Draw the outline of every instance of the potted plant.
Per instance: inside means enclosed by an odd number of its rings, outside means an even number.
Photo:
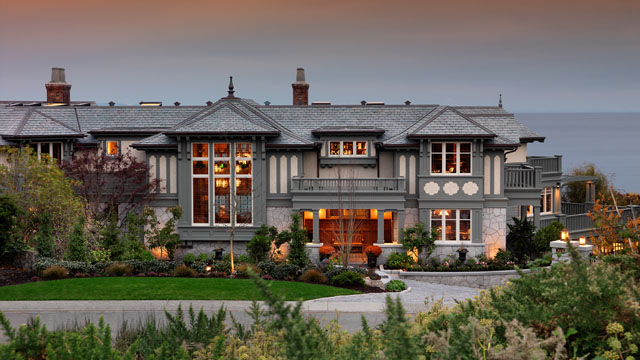
[[[379,246],[375,245],[370,245],[364,249],[365,254],[367,255],[368,261],[368,266],[371,268],[375,268],[377,264],[377,260],[378,256],[382,253],[382,249]]]
[[[320,260],[321,261],[328,258],[335,253],[335,247],[330,245],[324,245],[319,248]]]
[[[457,249],[457,250],[459,257],[459,259],[463,264],[466,260],[466,256],[468,252],[468,249],[464,248],[465,247],[461,247]]]

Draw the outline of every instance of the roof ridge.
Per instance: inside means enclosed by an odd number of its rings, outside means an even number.
[[[412,131],[411,134],[416,134],[414,133],[418,132],[424,128],[429,124],[431,123],[440,116],[446,111],[451,108],[451,107],[447,105],[443,105],[442,109],[440,109],[437,113],[432,116],[425,122],[417,128]]]
[[[454,108],[451,108],[454,112],[468,121],[479,127],[490,134],[496,136],[498,135],[483,125],[468,117],[464,114],[460,112]]]
[[[78,109],[74,107],[74,112],[76,119],[77,125],[78,123],[78,128],[79,132],[82,132],[82,128],[80,124],[79,118],[77,110]]]
[[[74,132],[75,133],[81,134],[85,135],[84,134],[70,127],[54,118],[43,113],[35,109],[34,108],[34,112],[35,112],[56,123]]]
[[[294,133],[278,122],[274,119],[270,118],[269,116],[265,114],[254,106],[245,102],[244,99],[241,99],[241,102],[251,111],[268,122],[272,123],[272,125],[276,125],[273,127],[283,132],[287,134],[287,135],[296,139],[304,143],[314,143]]]
[[[15,130],[13,134],[13,136],[17,136],[24,128],[28,119],[30,118],[32,113],[33,113],[33,108],[29,108],[25,113],[25,114],[23,117],[23,118],[18,126]]]
[[[395,141],[396,139],[401,137],[403,135],[408,132],[415,126],[421,122],[424,121],[425,118],[429,117],[432,113],[436,112],[439,108],[444,107],[444,105],[436,105],[434,108],[419,119],[410,126],[405,129],[398,134],[390,138],[386,141],[383,143],[390,143],[391,141]]]
[[[208,106],[184,119],[184,120],[166,130],[173,130],[178,128],[184,126],[188,125],[192,123],[191,120],[195,121],[197,117],[201,115],[206,113],[210,113],[219,107],[219,106],[222,102],[223,101],[219,100],[218,101],[210,106]]]
[[[248,121],[266,130],[278,130],[272,126],[271,129],[266,128],[264,125],[257,122],[252,119],[235,106],[233,103],[229,102],[228,101],[225,105]]]

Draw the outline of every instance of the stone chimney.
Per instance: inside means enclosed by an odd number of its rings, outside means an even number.
[[[305,80],[305,73],[303,68],[297,68],[296,81],[292,84],[293,92],[293,105],[308,105],[308,94],[309,84]]]
[[[51,77],[51,81],[45,85],[47,92],[47,103],[52,104],[70,104],[70,94],[71,84],[66,83],[65,74],[65,68],[52,68]]]

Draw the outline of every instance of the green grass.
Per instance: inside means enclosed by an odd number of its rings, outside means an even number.
[[[84,278],[34,282],[0,287],[0,300],[255,300],[263,300],[252,280],[248,279],[204,278],[106,277],[104,278]],[[278,281],[268,281],[269,286],[274,293],[284,296],[286,300],[306,300],[324,297],[355,294],[359,292],[353,290],[322,285],[318,285],[298,282]]]

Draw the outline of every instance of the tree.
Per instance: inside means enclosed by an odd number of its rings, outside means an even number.
[[[521,219],[513,217],[513,224],[507,224],[509,232],[506,238],[507,251],[508,249],[516,260],[520,261],[524,261],[530,258],[535,254],[536,250],[534,239],[535,239],[535,227],[532,221],[528,221],[527,219]]]
[[[596,197],[603,196],[606,198],[608,203],[611,203],[611,198],[609,194],[609,189],[611,182],[608,175],[603,172],[592,163],[587,163],[573,169],[570,174],[574,176],[594,176],[598,178],[595,182],[596,192]],[[586,196],[586,187],[584,182],[570,182],[566,184],[564,195],[565,200],[569,202],[581,203],[585,202]]]
[[[143,207],[155,198],[160,188],[161,179],[149,179],[150,166],[143,161],[139,161],[129,152],[115,156],[107,156],[95,151],[86,151],[74,157],[73,162],[65,162],[62,167],[69,177],[75,180],[74,187],[77,194],[87,199],[84,210],[86,218],[104,222],[112,211],[116,211],[121,219],[125,219],[132,210],[142,211]]]
[[[425,253],[425,258],[428,258],[436,247],[435,242],[439,235],[440,231],[434,227],[429,231],[425,229],[425,225],[422,223],[418,223],[412,227],[405,228],[403,232],[403,248],[414,253],[419,263],[422,263],[422,254]]]
[[[47,257],[51,258],[55,257],[55,252],[53,244],[53,230],[51,222],[51,216],[45,213],[41,215],[40,223],[38,227],[34,242],[35,246],[37,252],[40,257]]]
[[[278,231],[276,227],[272,226],[270,227],[265,224],[263,224],[260,229],[256,231],[254,235],[248,243],[247,246],[247,250],[250,257],[257,263],[264,260],[270,252],[272,244],[275,243],[278,236]]]
[[[21,150],[13,148],[4,150],[8,153],[8,165],[0,165],[0,188],[3,193],[12,197],[19,208],[25,209],[24,215],[17,217],[19,233],[16,234],[15,243],[21,242],[23,248],[30,243],[35,234],[43,214],[47,214],[50,216],[57,257],[61,258],[65,251],[68,236],[84,206],[84,199],[76,194],[73,189],[74,181],[66,177],[64,173],[55,163],[38,160],[31,148],[27,147]]]
[[[14,247],[13,243],[15,239],[15,228],[19,223],[18,217],[24,214],[23,212],[18,206],[16,202],[12,197],[5,195],[0,195],[0,258],[7,254],[12,255],[12,251]]]
[[[356,177],[352,172],[351,177],[343,177],[342,171],[342,167],[338,167],[337,172],[337,217],[335,220],[336,224],[333,236],[339,243],[340,255],[343,267],[348,267],[354,239],[359,232],[363,224],[363,219],[358,217],[356,209],[357,205],[355,196],[356,192]],[[378,216],[383,216],[384,214],[378,213]]]
[[[303,267],[309,264],[309,260],[306,247],[306,243],[308,242],[307,233],[301,226],[300,214],[296,213],[292,215],[292,222],[288,230],[282,231],[278,236],[279,240],[278,243],[289,243],[289,252],[287,256],[287,262]]]
[[[159,222],[155,213],[151,208],[147,207],[144,212],[149,213],[150,219],[149,223],[150,227],[148,234],[148,245],[152,248],[160,248],[160,257],[163,258],[165,250],[169,259],[173,259],[176,247],[179,243],[179,236],[176,232],[176,223],[182,216],[183,212],[181,206],[177,206],[166,209],[166,212],[171,214],[171,218],[166,222],[162,228],[159,227]]]
[[[635,213],[626,223],[622,218],[621,214],[617,211],[615,207],[607,204],[603,195],[595,203],[592,209],[588,214],[594,225],[594,229],[590,234],[590,240],[595,246],[597,253],[608,253],[626,248],[632,251],[636,250],[640,234],[640,218]]]
[[[71,261],[86,261],[88,257],[87,239],[85,229],[86,224],[84,218],[80,217],[74,226],[72,231],[69,235],[69,241],[68,246],[65,253],[65,259]]]

